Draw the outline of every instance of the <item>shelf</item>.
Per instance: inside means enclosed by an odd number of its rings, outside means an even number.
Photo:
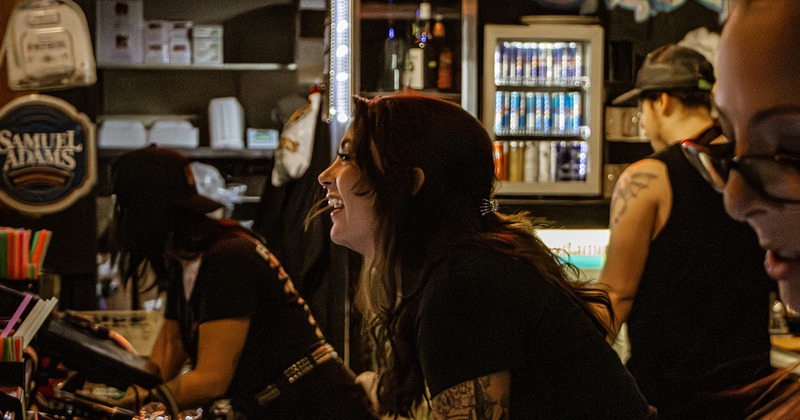
[[[541,135],[533,134],[519,134],[515,135],[511,134],[504,134],[502,135],[493,133],[496,141],[547,141],[551,142],[564,141],[588,141],[588,136],[574,135],[551,135],[539,134]]]
[[[461,94],[456,92],[441,92],[431,89],[427,89],[423,90],[412,90],[390,91],[369,91],[361,92],[361,95],[367,97],[388,96],[412,93],[420,94],[439,98],[455,102],[460,102],[461,98]]]
[[[362,2],[360,6],[360,18],[363,20],[401,20],[414,21],[418,4],[395,4],[391,5],[382,3],[376,3]],[[461,14],[459,9],[455,8],[449,8],[435,7],[432,11],[432,16],[440,14],[447,20],[457,20],[461,19]]]
[[[226,63],[219,65],[186,65],[164,64],[136,64],[132,63],[128,64],[100,63],[97,69],[108,70],[114,70],[167,71],[295,71],[297,67],[296,63]]]
[[[610,209],[610,200],[605,198],[571,196],[567,197],[537,196],[529,195],[523,198],[496,197],[501,211],[505,213],[514,213],[526,210],[540,225],[537,229],[538,233],[542,229],[551,228],[560,229],[566,227],[573,229],[607,229]]]
[[[629,143],[648,143],[651,141],[645,137],[607,137],[604,139],[608,142]]]
[[[179,152],[185,155],[191,159],[206,159],[210,160],[225,159],[253,160],[272,159],[274,150],[268,149],[215,149],[207,147],[200,147],[196,148],[169,148]],[[103,148],[98,150],[98,154],[99,158],[113,158],[136,149],[114,148]]]
[[[515,195],[520,196],[542,195],[545,196],[562,195],[567,196],[575,196],[583,194],[594,194],[593,191],[586,193],[588,181],[564,181],[542,182],[530,182],[499,180],[496,195],[501,196]]]

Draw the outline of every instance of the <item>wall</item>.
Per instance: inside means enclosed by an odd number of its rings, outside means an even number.
[[[45,262],[45,272],[50,274],[42,284],[42,296],[52,293],[59,295],[59,308],[82,309],[96,309],[95,293],[96,249],[96,229],[95,217],[96,207],[95,196],[93,191],[63,211],[38,217],[21,214],[0,205],[0,224],[13,227],[23,227],[34,230],[47,228],[53,231],[53,235]],[[60,91],[47,92],[48,95],[64,99],[74,105],[80,111],[92,117],[94,98],[92,93],[93,87]],[[11,100],[26,93],[12,92],[8,87],[7,72],[4,61],[0,71],[0,103],[4,105]],[[0,5],[0,29],[4,32],[15,1],[2,1]],[[83,7],[90,0],[80,0],[76,2]]]
[[[0,65],[0,104],[4,105],[9,101],[15,97],[15,95],[8,87],[7,72],[5,68],[5,60]],[[4,38],[6,25],[10,16],[11,11],[17,0],[10,0],[6,1],[0,2],[0,39]]]

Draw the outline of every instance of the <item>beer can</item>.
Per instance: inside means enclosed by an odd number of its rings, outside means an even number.
[[[558,173],[559,166],[558,164],[559,150],[560,146],[559,141],[550,141],[549,144],[550,153],[549,154],[550,161],[549,170],[549,180],[554,182],[559,180]]]
[[[564,57],[566,50],[566,43],[554,43],[552,50],[552,76],[551,85],[564,85],[563,72]]]
[[[504,68],[503,64],[504,48],[503,44],[498,43],[495,48],[494,57],[494,80],[496,85],[500,85],[503,84],[503,74]]]
[[[551,114],[552,110],[551,105],[551,99],[550,94],[546,93],[541,93],[542,99],[542,134],[548,135],[552,133],[552,118]]]
[[[507,158],[507,142],[501,141],[493,141],[493,157],[495,165],[495,175],[498,180],[507,180],[508,175]]]
[[[577,49],[578,44],[574,42],[569,42],[567,46],[565,58],[566,58],[564,62],[565,64],[562,69],[563,77],[566,83],[572,85],[576,84],[577,76],[576,66],[577,62]]]
[[[581,43],[575,43],[574,52],[574,85],[580,85],[584,73],[583,68],[583,47]]]
[[[572,112],[571,123],[569,127],[570,134],[575,135],[579,135],[581,132],[581,127],[583,124],[582,97],[579,92],[570,92],[569,94]]]
[[[518,134],[519,130],[519,122],[520,96],[520,92],[511,92],[510,95],[509,118],[508,130],[509,134]]]
[[[512,73],[511,67],[513,62],[512,61],[512,57],[511,44],[507,42],[503,42],[502,63],[502,74],[500,82],[498,84],[504,85],[508,83],[510,76]]]
[[[564,121],[565,121],[563,133],[566,135],[572,135],[573,133],[572,129],[573,119],[573,107],[572,100],[573,102],[573,97],[570,92],[564,92],[563,100],[564,102]]]
[[[502,135],[508,135],[509,131],[511,116],[511,96],[509,92],[505,92],[504,97],[503,110],[503,114]]]
[[[554,156],[555,154],[554,162],[555,170],[554,172],[555,180],[560,181],[568,181],[572,180],[572,151],[570,142],[564,141],[556,141],[552,142],[555,147]]]
[[[532,59],[531,59],[533,51],[531,47],[531,43],[527,42],[523,44],[524,57],[523,66],[523,70],[521,82],[522,85],[530,85],[530,77],[532,70]]]
[[[553,121],[550,133],[556,135],[564,135],[566,132],[566,92],[552,92],[552,119]]]
[[[501,135],[503,131],[504,98],[505,92],[501,91],[497,91],[495,94],[495,112],[494,131],[496,135]]]
[[[524,152],[524,142],[520,141],[512,141],[508,143],[508,180],[511,181],[520,182],[523,180]]]
[[[530,59],[530,72],[528,75],[528,84],[533,85],[538,85],[539,63],[540,51],[537,43],[531,42],[529,46],[531,52]]]
[[[588,142],[584,141],[571,141],[569,146],[570,148],[570,179],[574,181],[586,181],[588,170],[588,160],[589,150]]]
[[[552,43],[539,43],[539,50],[540,55],[539,60],[539,77],[540,85],[549,85],[552,83],[553,71],[553,52]]]
[[[506,84],[513,85],[515,82],[517,70],[517,63],[518,49],[517,44],[512,42],[513,43],[509,43],[509,72],[507,78]]]
[[[528,183],[537,181],[538,171],[538,157],[539,147],[535,141],[526,141],[524,144],[524,153],[523,176],[523,181]]]
[[[537,107],[536,102],[536,94],[532,92],[528,92],[526,95],[526,109],[527,113],[526,122],[526,127],[525,134],[534,134],[536,129],[536,111]]]
[[[537,178],[538,182],[550,182],[554,180],[551,173],[551,146],[552,142],[546,141],[537,142],[538,148],[538,171]]]
[[[548,94],[540,92],[534,93],[535,97],[535,115],[534,130],[534,134],[545,134],[544,127],[544,97]]]
[[[525,53],[524,44],[520,42],[514,43],[515,57],[515,63],[514,70],[515,70],[513,82],[514,85],[521,85],[524,77],[525,61]]]

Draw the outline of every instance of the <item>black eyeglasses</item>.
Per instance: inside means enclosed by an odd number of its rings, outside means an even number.
[[[720,192],[724,190],[731,170],[736,169],[752,188],[765,197],[776,202],[800,203],[800,158],[783,154],[771,156],[734,156],[734,143],[701,145],[689,140],[683,140],[681,144],[683,152],[691,163],[712,186]]]

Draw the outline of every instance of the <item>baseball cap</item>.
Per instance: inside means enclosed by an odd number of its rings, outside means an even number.
[[[627,102],[640,96],[643,91],[659,91],[679,89],[708,91],[712,89],[715,79],[712,65],[702,54],[693,49],[672,44],[667,44],[649,53],[646,57],[637,75],[635,88],[619,96],[612,101],[615,106]]]
[[[173,150],[152,145],[144,148],[129,152],[119,157],[113,166],[113,191],[120,200],[135,198],[146,201],[170,203],[194,212],[203,214],[211,212],[224,205],[199,194],[196,187],[190,161],[186,156]]]

